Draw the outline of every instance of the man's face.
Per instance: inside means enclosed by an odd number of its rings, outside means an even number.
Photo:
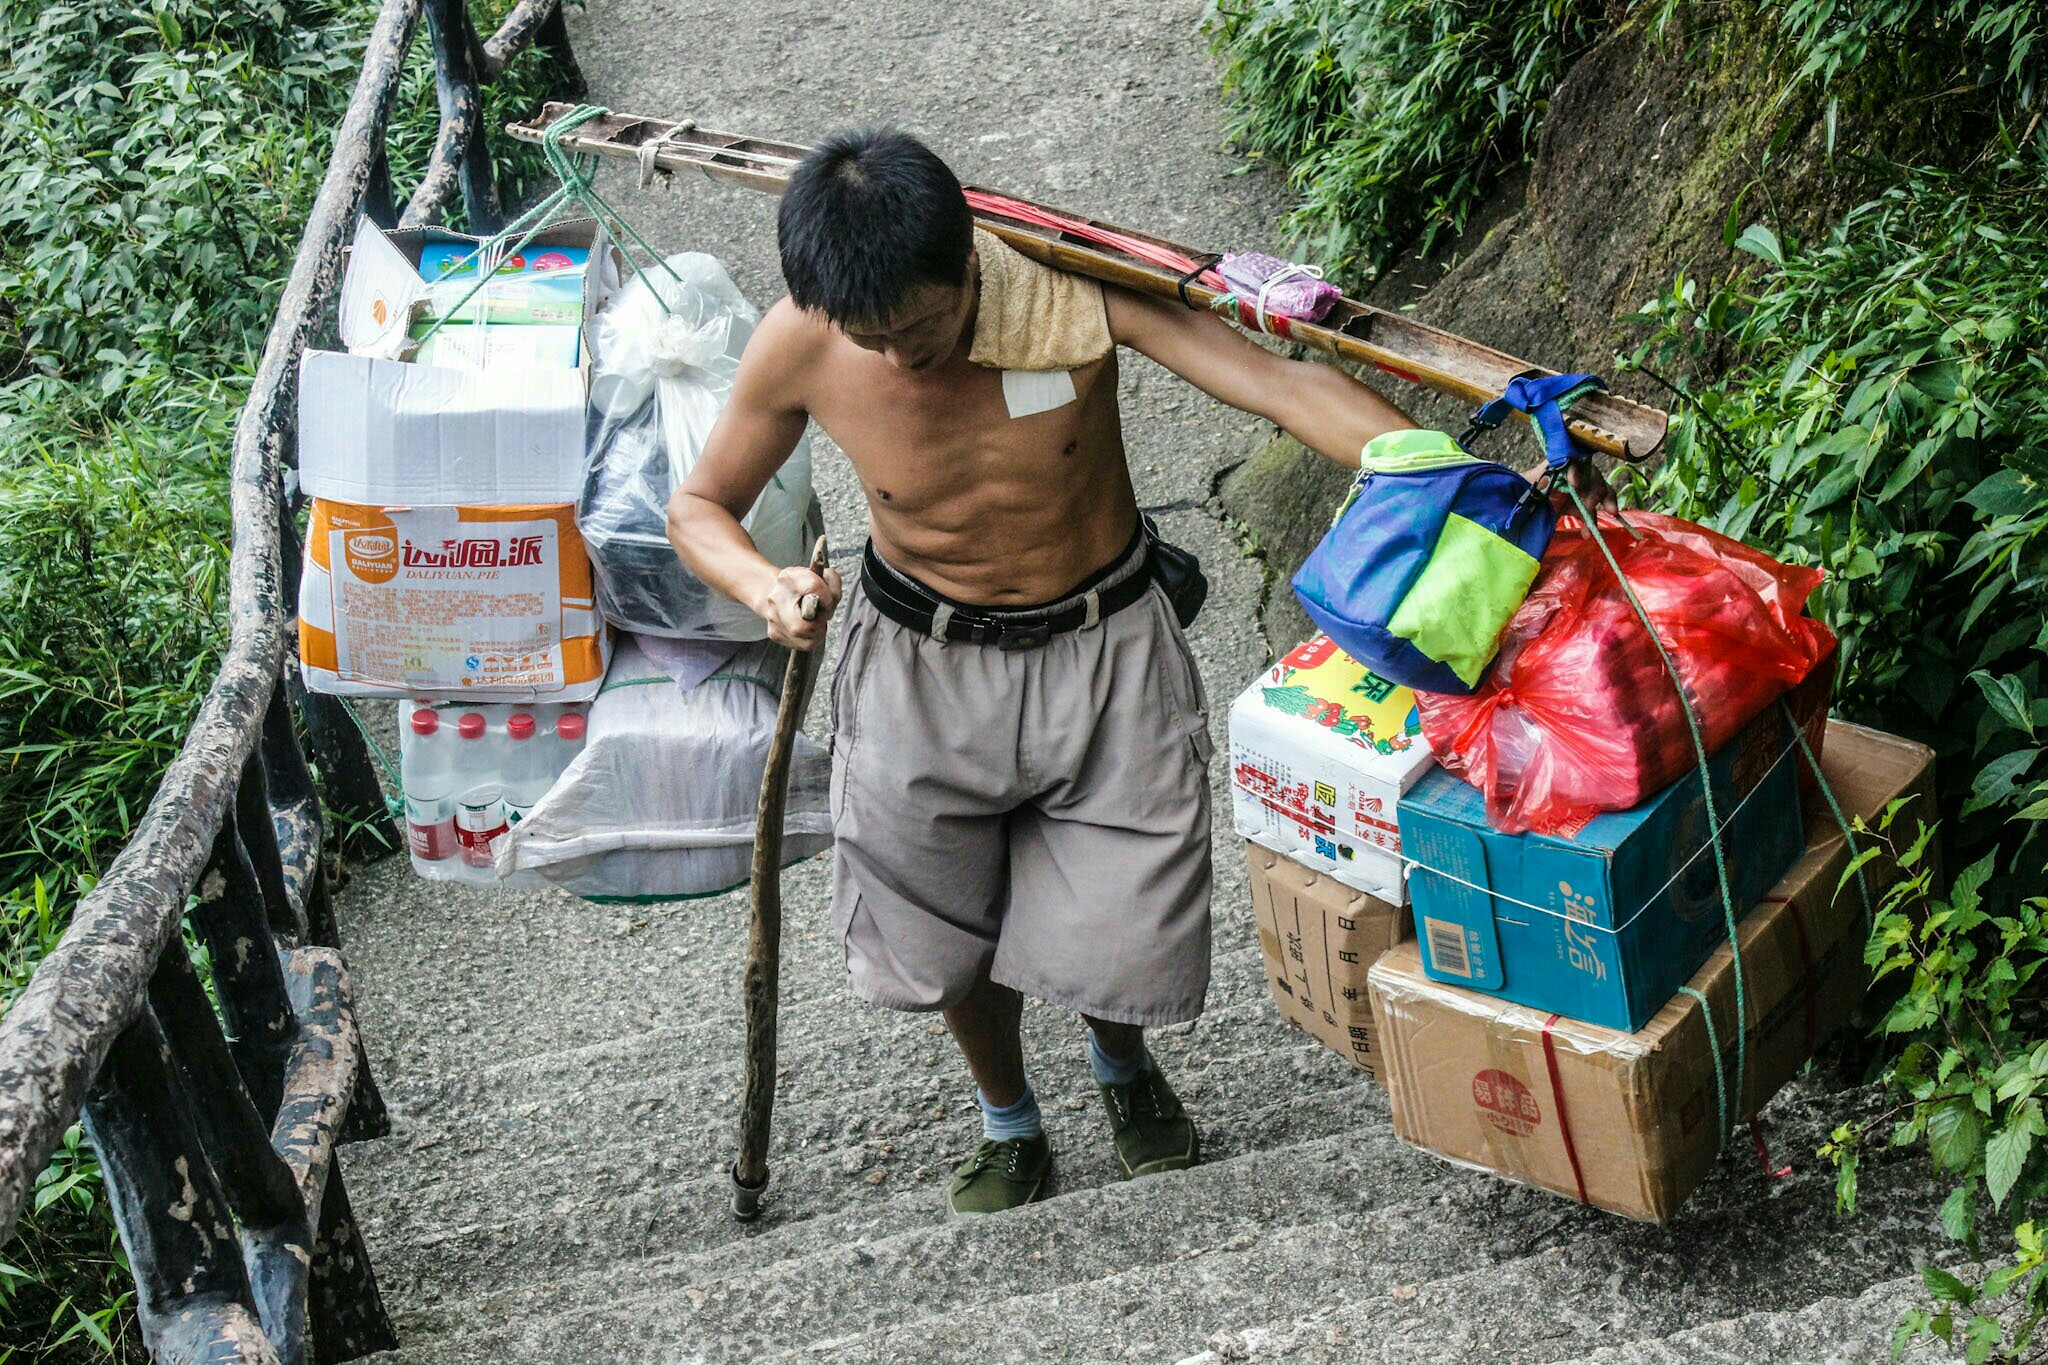
[[[950,356],[961,341],[979,291],[972,286],[977,278],[976,261],[970,256],[966,278],[958,285],[927,284],[918,286],[883,324],[868,326],[841,326],[842,333],[856,345],[881,355],[900,368],[913,371],[926,369]]]

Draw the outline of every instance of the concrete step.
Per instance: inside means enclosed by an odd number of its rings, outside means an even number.
[[[481,1117],[512,1114],[541,1123],[595,1105],[629,1107],[652,1099],[673,1098],[672,1081],[682,1075],[729,1076],[736,1103],[745,1030],[735,978],[731,988],[689,1020],[478,1068],[430,1076],[415,1074],[384,1089],[396,1118],[427,1130],[454,1130]],[[917,1070],[960,1066],[942,1021],[932,1015],[909,1015],[868,1006],[836,979],[823,989],[795,990],[799,977],[785,966],[785,991],[778,1008],[778,1063],[785,1095],[842,1078],[857,1084],[882,1067]],[[1197,1021],[1147,1032],[1155,1050],[1177,1046],[1196,1051],[1228,1034],[1286,1029],[1269,1001],[1261,951],[1254,944],[1217,955],[1207,1007]],[[1073,1012],[1029,1000],[1023,1018],[1028,1063],[1059,1065],[1083,1055],[1085,1034]],[[581,1083],[565,1088],[561,1082],[573,1072]]]
[[[1385,1210],[1293,1225],[1173,1261],[923,1318],[870,1333],[816,1342],[806,1359],[920,1365],[971,1359],[997,1365],[1042,1361],[1177,1361],[1208,1352],[1223,1360],[1247,1358],[1259,1342],[1288,1344],[1272,1356],[1289,1360],[1536,1363],[1680,1331],[1697,1322],[1757,1310],[1790,1312],[1829,1295],[1857,1293],[1874,1275],[1896,1276],[1945,1239],[1934,1222],[1938,1191],[1924,1186],[1883,1196],[1849,1224],[1834,1223],[1827,1181],[1800,1181],[1772,1199],[1758,1199],[1753,1174],[1730,1183],[1725,1161],[1718,1190],[1674,1224],[1660,1229],[1558,1204],[1484,1180]],[[1803,1360],[1803,1356],[1748,1356],[1748,1360]]]
[[[403,858],[354,867],[338,913],[373,1069],[392,1098],[478,1075],[517,1061],[652,1031],[740,1018],[738,983],[744,961],[748,908],[744,892],[700,901],[636,906],[595,905],[558,892],[506,894],[416,878]],[[842,950],[829,921],[830,858],[822,855],[785,871],[784,1006],[825,999],[863,1010],[845,989]],[[1240,842],[1219,826],[1217,841],[1214,952],[1218,986],[1228,979],[1226,959],[1257,950]],[[1219,812],[1229,811],[1220,763],[1215,771]]]
[[[582,1272],[550,1282],[537,1277],[400,1321],[411,1361],[664,1358],[751,1359],[804,1346],[803,1323],[832,1323],[831,1359],[954,1360],[1009,1320],[1033,1323],[1018,1353],[988,1359],[1177,1359],[1222,1330],[1296,1341],[1310,1328],[1345,1341],[1405,1340],[1417,1311],[1434,1307],[1480,1350],[1494,1310],[1463,1312],[1465,1297],[1488,1303],[1485,1279],[1447,1289],[1410,1312],[1413,1285],[1553,1250],[1593,1256],[1603,1303],[1643,1299],[1631,1335],[1653,1335],[1758,1306],[1780,1308],[1860,1286],[1874,1266],[1895,1272],[1943,1241],[1932,1216],[1941,1191],[1888,1175],[1860,1218],[1834,1222],[1831,1183],[1820,1170],[1765,1183],[1745,1153],[1731,1153],[1683,1217],[1667,1229],[1638,1225],[1450,1166],[1401,1146],[1378,1120],[1319,1140],[1263,1150],[1173,1176],[1070,1193],[1005,1218],[951,1226],[939,1220],[937,1186],[735,1239],[711,1184],[693,1213],[723,1242],[695,1252],[626,1264],[618,1245],[586,1246]],[[1601,1340],[1572,1326],[1567,1336],[1523,1334],[1500,1359],[1539,1360],[1590,1348]],[[1338,1217],[1341,1236],[1320,1251],[1285,1251],[1284,1229]],[[1443,1359],[1445,1326],[1436,1323],[1393,1359]],[[1498,1311],[1527,1324],[1529,1306],[1561,1291],[1547,1279]],[[1192,1290],[1173,1289],[1178,1265],[1214,1255]],[[1780,1133],[1786,1143],[1815,1141],[1824,1127],[1811,1115]],[[1395,1218],[1400,1228],[1344,1224],[1364,1213]],[[1452,1251],[1484,1254],[1471,1264],[1442,1259]],[[902,1326],[906,1305],[933,1322]],[[1710,1311],[1688,1311],[1696,1293]],[[1318,1278],[1323,1260],[1342,1269]]]
[[[598,1086],[582,1108],[552,1101],[541,1088],[526,1102],[434,1123],[401,1116],[391,1137],[346,1148],[347,1169],[367,1217],[386,1207],[399,1212],[403,1227],[429,1230],[448,1217],[474,1222],[466,1202],[516,1179],[528,1204],[539,1206],[584,1192],[598,1173],[648,1156],[698,1155],[707,1169],[732,1155],[741,1081],[736,1064],[671,1075],[649,1067],[641,1084],[616,1089]],[[857,1158],[858,1170],[893,1156],[895,1143],[918,1128],[934,1127],[957,1143],[971,1135],[975,1114],[972,1084],[953,1059],[951,1040],[916,1030],[894,1051],[838,1072],[796,1073],[782,1079],[771,1147],[772,1162],[821,1153]],[[1199,1109],[1215,1142],[1228,1143],[1229,1114],[1215,1112],[1218,1081],[1264,1082],[1265,1103],[1294,1101],[1362,1080],[1362,1076],[1300,1035],[1260,1016],[1264,1002],[1251,1002],[1209,1027],[1159,1036],[1154,1053],[1182,1095]],[[1092,1112],[1099,1102],[1085,1060],[1070,1055],[1065,1064],[1036,1067],[1041,1103],[1071,1113]],[[553,1095],[575,1095],[580,1076],[566,1067],[553,1081]]]
[[[933,1189],[893,1231],[848,1235],[845,1229],[805,1224],[765,1246],[614,1268],[601,1280],[618,1298],[607,1311],[566,1285],[539,1288],[538,1298],[558,1310],[545,1334],[514,1326],[457,1345],[452,1336],[465,1324],[525,1316],[489,1313],[503,1301],[462,1305],[443,1325],[449,1336],[408,1345],[407,1360],[526,1359],[545,1349],[566,1351],[573,1341],[601,1342],[613,1359],[642,1359],[678,1346],[709,1359],[745,1359],[831,1335],[892,1326],[912,1303],[923,1313],[1034,1288],[1045,1289],[1253,1240],[1263,1230],[1327,1216],[1330,1210],[1411,1204],[1427,1190],[1473,1186],[1473,1178],[1402,1148],[1379,1125],[1248,1154],[1176,1174],[1060,1195],[1008,1216],[965,1222],[945,1220]]]
[[[1303,1359],[1548,1361],[1746,1311],[1785,1311],[1905,1269],[1916,1251],[1939,1241],[1932,1189],[1880,1195],[1856,1221],[1833,1227],[1825,1180],[1781,1182],[1765,1200],[1753,1171],[1723,1168],[1695,1211],[1665,1229],[1630,1223],[1432,1161],[1368,1129],[1164,1177],[1069,1195],[999,1219],[924,1225],[883,1238],[813,1237],[808,1253],[764,1264],[688,1262],[611,1269],[589,1286],[538,1287],[522,1313],[503,1299],[451,1318],[430,1338],[408,1323],[409,1345],[389,1363],[641,1360],[741,1361],[789,1356],[845,1362],[1176,1360],[1211,1350],[1238,1359],[1261,1342],[1290,1342]]]
[[[1694,1327],[1661,1338],[1602,1348],[1556,1365],[1752,1365],[1760,1361],[1808,1362],[1812,1365],[1860,1365],[1892,1359],[1890,1340],[1905,1311],[1929,1301],[1918,1274],[1877,1283],[1858,1295],[1825,1297],[1793,1311],[1755,1312]],[[1907,1347],[1899,1359],[1903,1365],[1927,1365],[1956,1358],[1937,1342],[1925,1339]]]
[[[402,1167],[391,1184],[361,1179],[344,1158],[369,1252],[395,1303],[428,1312],[491,1292],[570,1276],[587,1268],[758,1241],[768,1229],[790,1228],[789,1245],[805,1223],[840,1214],[871,1228],[920,1224],[941,1216],[945,1180],[979,1134],[971,1113],[908,1111],[902,1128],[775,1153],[764,1226],[743,1230],[727,1213],[732,1133],[728,1116],[688,1140],[590,1152],[571,1142],[537,1161],[521,1147],[466,1161],[458,1178],[439,1188],[414,1191]],[[1215,1070],[1175,1078],[1202,1126],[1206,1152],[1215,1161],[1369,1125],[1392,1148],[1382,1093],[1347,1068],[1331,1075],[1314,1044],[1300,1044],[1293,1056],[1320,1073],[1275,1104],[1269,1064],[1242,1066],[1223,1058]],[[1116,1181],[1108,1137],[1091,1082],[1084,1075],[1045,1093],[1055,1156],[1055,1189],[1070,1192]],[[784,1134],[835,1121],[849,1096],[826,1096],[784,1125]],[[843,1224],[814,1235],[845,1236]]]

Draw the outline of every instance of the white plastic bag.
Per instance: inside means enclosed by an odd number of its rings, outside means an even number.
[[[743,645],[710,677],[685,693],[631,636],[622,638],[602,692],[589,706],[586,745],[527,817],[495,842],[498,874],[533,873],[575,894],[595,898],[672,899],[716,894],[746,883],[750,874],[759,790],[778,710],[785,651],[767,642]],[[828,805],[829,762],[823,746],[798,733],[786,808],[784,857],[793,862],[827,849],[833,843]]]
[[[628,631],[671,638],[756,641],[766,638],[766,624],[748,608],[706,587],[683,566],[666,537],[668,498],[694,464],[732,388],[739,359],[759,317],[713,256],[683,252],[627,283],[599,319],[587,438],[586,482],[577,520],[596,569],[599,606],[606,617]],[[762,554],[780,567],[808,561],[806,522],[814,506],[807,436],[762,493],[743,523]]]

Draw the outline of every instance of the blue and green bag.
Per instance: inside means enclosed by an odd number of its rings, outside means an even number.
[[[1557,522],[1547,496],[1548,480],[1580,455],[1563,425],[1562,408],[1602,384],[1589,375],[1519,377],[1474,416],[1472,433],[1502,423],[1510,409],[1529,413],[1543,438],[1549,471],[1537,485],[1501,464],[1477,458],[1445,432],[1408,430],[1383,434],[1364,447],[1359,477],[1330,530],[1293,578],[1293,588],[1311,620],[1353,658],[1387,679],[1421,691],[1467,695],[1475,690],[1497,650],[1500,633],[1526,597]]]

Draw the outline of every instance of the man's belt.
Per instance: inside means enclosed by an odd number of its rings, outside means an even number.
[[[1145,547],[1146,562],[1119,580],[1099,589],[1085,585],[1073,594],[1074,604],[1050,613],[1033,611],[1007,612],[968,606],[948,601],[887,565],[869,542],[864,555],[862,582],[864,594],[882,616],[931,638],[1014,651],[1039,648],[1057,634],[1087,628],[1140,600],[1153,585],[1149,544]],[[1129,551],[1113,562],[1112,570],[1128,562]]]

